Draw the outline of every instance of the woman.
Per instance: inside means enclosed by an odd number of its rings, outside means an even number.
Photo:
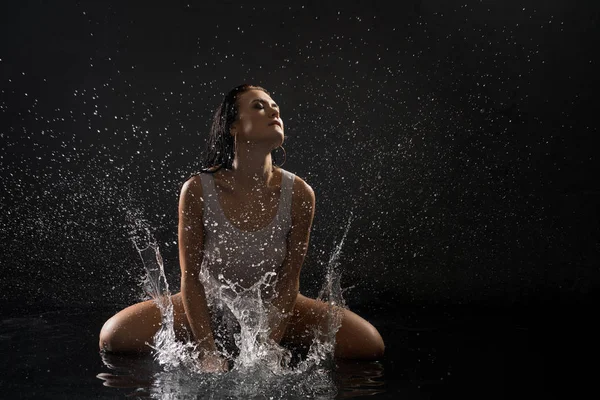
[[[211,272],[235,280],[245,287],[253,284],[266,272],[273,271],[276,275],[272,305],[281,313],[270,328],[270,338],[278,343],[304,348],[312,344],[314,327],[325,327],[329,305],[304,296],[299,291],[299,275],[308,246],[315,205],[315,196],[312,189],[304,180],[285,170],[273,166],[271,152],[283,144],[284,128],[279,109],[266,90],[260,87],[245,84],[235,88],[228,93],[214,116],[205,164],[212,167],[190,177],[183,185],[180,192],[178,237],[181,274],[181,292],[172,296],[176,337],[181,340],[191,336],[201,351],[200,366],[207,371],[227,371],[227,362],[217,351],[211,319],[212,310],[200,277],[202,262],[210,260]],[[104,324],[100,334],[99,349],[110,352],[141,352],[150,350],[146,343],[151,343],[161,321],[160,311],[152,299],[123,309]],[[347,309],[338,309],[342,316],[341,325],[336,335],[335,357],[374,360],[383,356],[384,343],[377,329],[361,317]]]

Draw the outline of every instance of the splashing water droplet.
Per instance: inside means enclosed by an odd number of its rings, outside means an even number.
[[[274,398],[286,398],[291,394],[304,397],[335,396],[337,392],[332,376],[334,368],[335,336],[341,325],[344,302],[338,269],[341,250],[352,220],[351,215],[340,243],[336,246],[327,266],[326,279],[317,299],[328,304],[327,323],[322,332],[315,327],[313,341],[304,359],[294,359],[293,352],[268,338],[270,331],[281,314],[271,303],[275,295],[264,296],[265,292],[276,284],[276,272],[268,272],[250,287],[242,287],[238,282],[227,280],[221,275],[215,277],[210,274],[208,268],[209,258],[203,259],[199,278],[203,284],[211,313],[215,341],[220,355],[228,359],[233,366],[228,373],[206,374],[200,369],[197,363],[199,352],[195,343],[177,341],[174,329],[173,303],[164,271],[164,266],[157,242],[153,237],[147,221],[129,214],[130,237],[142,260],[146,273],[143,282],[144,291],[155,301],[161,312],[161,325],[150,345],[153,349],[154,358],[165,370],[155,375],[154,389],[162,394],[171,393],[186,394],[214,391],[225,397],[252,397],[265,393]]]

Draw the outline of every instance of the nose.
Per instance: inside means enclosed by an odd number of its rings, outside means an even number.
[[[269,113],[270,117],[279,117],[279,110],[276,108],[271,107]]]

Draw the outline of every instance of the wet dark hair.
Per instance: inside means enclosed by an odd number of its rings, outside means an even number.
[[[200,172],[195,172],[186,178],[184,182],[180,184],[180,190],[184,183],[192,177],[201,173],[214,173],[223,168],[228,169],[232,169],[232,165],[235,155],[234,138],[230,133],[231,125],[238,119],[239,107],[237,101],[240,95],[250,90],[261,90],[270,96],[270,93],[262,87],[245,83],[234,88],[227,93],[213,115],[213,121],[209,133],[209,137],[207,145],[201,160],[201,165]]]
[[[214,114],[208,142],[202,161],[202,172],[206,172],[213,173],[222,168],[228,169],[232,169],[232,165],[235,155],[234,142],[234,138],[230,133],[231,126],[238,118],[239,107],[237,101],[242,94],[250,90],[261,90],[270,96],[270,93],[265,89],[259,86],[252,85],[245,83],[234,88],[228,92]],[[219,167],[214,170],[207,170],[216,166]]]

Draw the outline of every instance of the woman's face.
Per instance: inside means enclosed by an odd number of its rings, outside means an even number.
[[[245,92],[237,98],[238,106],[238,119],[232,126],[233,133],[237,135],[237,140],[245,140],[251,142],[258,142],[269,143],[275,148],[283,143],[284,133],[284,126],[280,116],[279,107],[268,94],[261,90],[250,90]]]

